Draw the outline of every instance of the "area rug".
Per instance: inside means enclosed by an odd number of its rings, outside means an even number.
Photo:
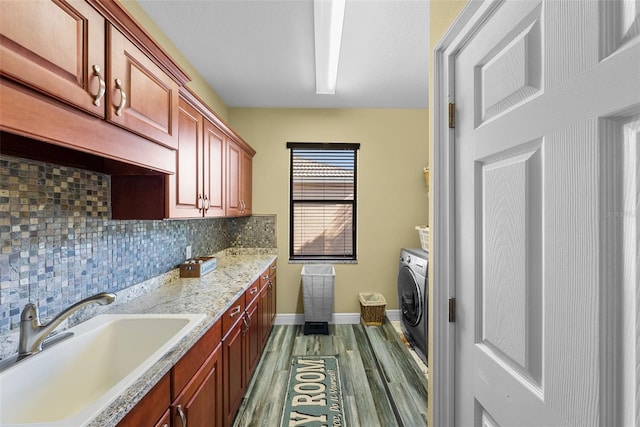
[[[287,393],[281,420],[281,427],[303,426],[308,427],[331,426],[346,427],[338,359],[334,356],[292,356]]]

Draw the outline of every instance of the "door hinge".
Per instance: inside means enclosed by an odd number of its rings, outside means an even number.
[[[455,322],[455,317],[456,299],[454,298],[449,298],[449,321],[450,323]]]
[[[451,128],[455,128],[455,103],[449,103],[448,106],[448,127]]]

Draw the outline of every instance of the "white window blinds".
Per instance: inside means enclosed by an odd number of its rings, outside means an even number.
[[[291,150],[290,167],[290,259],[356,260],[356,232],[357,152],[360,144],[330,143],[325,144],[311,143],[288,143],[287,147]]]

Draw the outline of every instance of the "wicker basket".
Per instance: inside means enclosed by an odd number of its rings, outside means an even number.
[[[382,294],[378,293],[359,293],[359,298],[361,310],[361,317],[366,326],[380,326],[384,320],[385,314],[386,300]]]
[[[429,227],[425,226],[417,226],[414,228],[418,231],[420,239],[422,249],[428,252],[429,250],[429,242]]]

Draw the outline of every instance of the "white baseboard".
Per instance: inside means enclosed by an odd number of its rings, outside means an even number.
[[[398,309],[394,309],[392,310],[386,310],[386,314],[387,318],[391,321],[400,321],[401,319],[400,310]]]
[[[274,323],[276,325],[300,325],[304,324],[304,314],[289,313],[291,314],[277,314]],[[336,324],[356,324],[360,323],[360,313],[333,313],[333,320],[329,323]],[[394,310],[386,310],[386,315],[389,320],[394,321],[400,321],[400,311],[396,309]]]
[[[304,324],[304,314],[277,314],[274,321],[274,325],[297,325]]]

